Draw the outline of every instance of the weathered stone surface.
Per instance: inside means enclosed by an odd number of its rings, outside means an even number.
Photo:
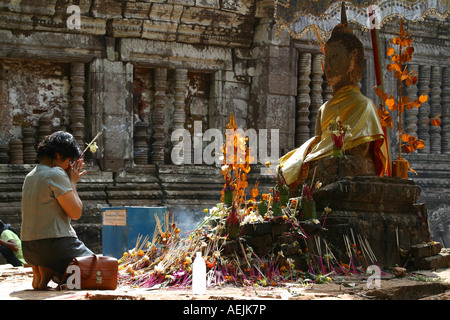
[[[55,12],[55,7],[57,0],[50,0],[39,3],[31,0],[24,0],[19,2],[16,1],[5,1],[1,6],[13,12],[19,12],[32,14],[43,15],[53,15]],[[6,4],[5,2],[10,2]]]
[[[434,269],[446,268],[450,267],[450,253],[440,253],[435,255],[427,257],[414,259],[414,266],[419,269],[429,270]]]
[[[114,0],[93,0],[92,2],[91,9],[92,15],[95,17],[105,18],[109,19],[116,18],[122,18],[122,3]]]
[[[183,12],[183,6],[178,5],[164,4],[153,4],[150,11],[149,16],[150,20],[160,21],[173,22],[178,23],[180,20],[181,16]]]
[[[430,218],[430,229],[433,236],[433,240],[437,241],[442,243],[443,247],[450,248],[450,207],[444,204],[431,212],[429,216]]]
[[[96,59],[91,63],[89,73],[89,97],[90,107],[88,111],[91,131],[91,137],[95,137],[99,132],[104,131],[96,143],[105,146],[92,156],[97,159],[101,159],[100,163],[103,170],[115,172],[122,171],[125,165],[125,161],[129,161],[132,157],[133,142],[132,137],[133,128],[132,123],[132,102],[133,65],[120,62],[111,62],[105,59]],[[108,106],[108,110],[105,110],[104,106]]]
[[[366,293],[369,296],[375,297],[376,299],[389,300],[415,300],[423,298],[428,296],[433,295],[441,294],[445,292],[450,288],[448,284],[435,283],[417,284],[409,284],[409,283],[405,285],[400,285],[377,289]]]
[[[223,69],[227,70],[231,69],[231,61],[232,57],[230,48],[211,47],[205,48],[200,48],[193,45],[182,43],[177,43],[169,44],[156,41],[147,41],[140,39],[131,39],[127,38],[120,41],[119,51],[122,60],[128,61],[132,60],[138,62],[143,65],[160,65],[174,67],[180,67],[199,70],[214,70]]]
[[[147,2],[132,2],[128,1],[127,3],[126,1],[126,6],[124,12],[124,17],[126,18],[147,19],[151,7],[151,3]]]
[[[336,255],[344,259],[346,250],[344,245],[343,236],[345,235],[352,240],[352,231],[355,237],[355,241],[359,242],[357,238],[358,235],[367,240],[380,266],[389,267],[402,263],[402,258],[400,254],[400,249],[408,251],[411,246],[424,241],[429,241],[430,237],[429,229],[427,223],[422,221],[418,216],[412,213],[397,213],[393,212],[389,213],[368,211],[358,211],[348,210],[344,211],[331,209],[334,210],[327,215],[325,226],[327,230],[323,237],[328,241],[333,244],[340,253]]]
[[[55,34],[44,32],[38,32],[22,37],[17,37],[9,30],[0,30],[0,54],[3,58],[4,56],[20,58],[26,56],[32,59],[41,59],[45,61],[52,59],[55,61],[67,60],[88,61],[94,57],[100,56],[104,47],[101,41],[95,37],[83,35],[61,34]],[[45,46],[41,45],[45,42]]]
[[[415,245],[411,246],[410,250],[412,258],[418,258],[429,257],[435,255],[436,255],[441,251],[442,247],[443,247],[441,243],[431,242],[427,242],[429,243],[422,243]]]
[[[317,190],[315,194],[316,202],[321,211],[326,205],[335,210],[356,210],[389,213],[413,213],[413,206],[419,198],[420,192],[420,187],[416,185],[412,180],[402,180],[394,178],[381,178],[374,176],[351,177],[347,176],[337,180],[337,175],[335,182],[326,185]],[[320,177],[316,177],[316,181],[321,181]]]
[[[419,201],[427,203],[427,207],[432,211],[438,210],[442,205],[450,206],[450,173],[447,168],[450,168],[450,154],[445,154],[435,155],[431,156],[427,154],[411,154],[404,157],[409,161],[410,166],[419,174],[409,173],[409,178],[414,180],[416,184],[422,188],[422,192]],[[450,240],[444,245],[450,246]],[[422,125],[420,122],[418,126]]]
[[[141,20],[135,20],[122,19],[118,20],[114,20],[112,23],[112,35],[116,38],[126,38],[124,37],[138,38],[141,36],[142,32],[142,27],[144,22]]]

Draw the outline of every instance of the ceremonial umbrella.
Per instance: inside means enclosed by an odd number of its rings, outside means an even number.
[[[344,11],[348,22],[354,21],[363,30],[370,30],[372,42],[374,58],[374,63],[377,85],[383,89],[383,83],[381,75],[381,59],[378,30],[382,26],[388,21],[394,18],[399,18],[410,21],[420,21],[429,15],[435,16],[442,20],[447,18],[449,14],[449,4],[450,0],[348,0],[344,1],[340,0],[275,0],[275,19],[279,30],[286,29],[292,37],[298,39],[305,35],[308,31],[314,30],[324,38],[328,37],[335,26],[341,23],[341,16]],[[390,176],[390,168],[388,167],[387,175]],[[386,130],[384,135],[388,137]]]

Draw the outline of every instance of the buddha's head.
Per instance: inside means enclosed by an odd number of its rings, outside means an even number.
[[[345,85],[357,85],[362,78],[364,67],[364,49],[361,42],[353,33],[352,29],[348,26],[344,6],[342,9],[341,23],[334,28],[331,36],[325,44],[325,72],[328,82],[333,86],[335,90]]]

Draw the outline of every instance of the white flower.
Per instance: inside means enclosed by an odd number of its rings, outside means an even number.
[[[295,261],[291,258],[287,258],[287,263],[289,264],[290,268],[291,268],[295,267],[294,262]]]
[[[245,216],[242,222],[242,224],[252,223],[259,222],[263,222],[264,220],[262,216],[258,213],[256,211],[252,211],[252,212]]]
[[[161,262],[156,266],[155,265],[154,269],[157,273],[161,274],[164,273],[165,269],[162,265],[162,262]]]

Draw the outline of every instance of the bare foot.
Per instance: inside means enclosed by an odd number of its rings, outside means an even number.
[[[39,267],[37,266],[32,266],[33,275],[33,279],[32,284],[33,289],[38,290],[40,281],[41,281],[41,275],[40,277]]]
[[[38,285],[38,290],[47,290],[47,285],[54,275],[56,275],[56,273],[52,270],[46,267],[39,266],[40,280],[39,284]]]

